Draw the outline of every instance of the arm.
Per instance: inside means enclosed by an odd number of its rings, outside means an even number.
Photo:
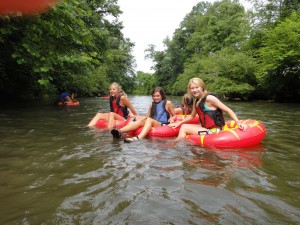
[[[174,109],[176,114],[179,115],[184,114],[184,111],[183,113],[182,108],[178,107]]]
[[[152,104],[152,102],[149,107],[148,112],[147,111],[146,117],[150,117],[151,116]]]
[[[171,116],[169,120],[171,122],[169,123],[174,123],[175,120],[176,122],[176,115],[173,105],[171,101],[167,100],[166,106],[166,110],[169,112],[170,116]]]
[[[132,105],[127,97],[123,96],[122,95],[121,100],[122,105],[123,105],[127,106],[134,115],[138,115],[136,111]]]
[[[71,95],[71,100],[74,102],[78,101],[75,99],[75,94],[73,92]]]
[[[223,103],[217,98],[215,96],[209,95],[206,100],[207,106],[215,109],[218,108],[225,112],[236,122],[240,129],[246,130],[247,126],[246,125],[241,123],[236,115],[233,111],[232,109],[231,109]]]
[[[190,121],[196,116],[196,111],[194,107],[193,110],[191,114],[186,116],[183,120],[177,123],[171,124],[168,125],[175,128],[176,128],[180,126],[185,123],[189,122]]]

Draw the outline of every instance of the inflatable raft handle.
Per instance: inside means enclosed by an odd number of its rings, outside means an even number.
[[[201,135],[201,133],[208,134],[208,131],[198,131],[198,135]]]

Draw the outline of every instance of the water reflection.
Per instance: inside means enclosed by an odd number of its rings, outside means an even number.
[[[191,147],[191,151],[195,156],[184,161],[189,167],[193,167],[197,168],[198,175],[191,177],[189,181],[193,182],[217,187],[218,186],[224,186],[230,183],[232,178],[236,173],[240,173],[247,168],[254,171],[257,167],[262,166],[262,155],[264,151],[263,146],[257,146],[247,149],[219,149],[213,148],[199,149],[199,147]]]

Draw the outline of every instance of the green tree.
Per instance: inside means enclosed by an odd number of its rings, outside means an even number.
[[[231,98],[235,98],[237,97],[247,99],[251,97],[257,84],[255,75],[256,69],[256,62],[250,54],[250,56],[242,52],[238,52],[232,49],[225,48],[209,56],[200,58],[195,56],[191,62],[186,65],[185,72],[178,77],[177,82],[173,85],[174,95],[178,90],[181,95],[187,88],[186,86],[190,78],[199,77],[204,80],[207,85],[209,90],[217,94]]]
[[[153,74],[147,73],[141,72],[143,71],[138,71],[136,76],[135,79],[135,85],[136,87],[134,91],[134,94],[143,95],[149,95],[154,87],[156,86],[156,82],[154,77]]]
[[[205,74],[210,70],[206,67],[199,67],[198,62],[205,62],[213,59],[213,55],[217,52],[226,48],[231,49],[230,54],[234,51],[240,51],[243,47],[244,42],[247,38],[250,27],[244,8],[238,2],[233,1],[224,0],[213,4],[205,2],[198,3],[188,15],[184,19],[181,23],[179,28],[175,30],[172,40],[167,39],[163,40],[166,47],[166,51],[156,52],[154,48],[150,48],[152,59],[154,61],[155,77],[159,85],[165,88],[170,94],[183,94],[186,90],[187,77]],[[247,95],[249,95],[253,87],[247,89]],[[223,73],[219,72],[219,76],[225,77]],[[231,54],[223,57],[231,58]],[[199,71],[200,68],[205,69],[203,72]],[[192,71],[192,67],[197,70]],[[222,54],[226,53],[223,50]]]
[[[197,26],[194,33],[191,36],[188,41],[187,48],[197,54],[204,55],[210,54],[219,50],[226,47],[230,47],[236,49],[240,49],[241,45],[246,38],[250,27],[243,7],[239,3],[234,1],[232,2],[228,0],[224,0],[219,2],[216,2],[208,9],[206,14],[198,16],[197,21]]]
[[[277,25],[275,29],[271,29],[266,32],[266,38],[263,42],[263,47],[259,49],[261,63],[260,64],[260,69],[258,75],[263,89],[267,92],[269,96],[281,101],[287,98],[292,98],[298,100],[300,96],[300,22],[300,12],[295,12]]]
[[[121,29],[123,28],[121,23],[116,20],[110,21],[106,18],[109,16],[117,17],[121,12],[116,4],[117,1],[95,0],[67,0],[58,2],[53,9],[41,14],[30,17],[2,17],[0,21],[0,48],[1,52],[0,71],[0,92],[6,96],[36,96],[47,93],[53,93],[67,89],[76,89],[78,93],[91,95],[102,91],[104,83],[118,80],[123,80],[131,69],[132,57],[131,53],[132,43],[128,40],[124,39]]]

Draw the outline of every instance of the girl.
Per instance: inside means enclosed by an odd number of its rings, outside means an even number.
[[[185,94],[182,99],[181,106],[176,108],[175,109],[175,113],[178,115],[186,115],[184,116],[191,114],[193,107],[193,99],[189,94]]]
[[[175,118],[176,120],[176,115],[171,101],[166,99],[165,93],[162,88],[158,87],[153,89],[152,94],[151,92],[153,101],[150,106],[147,113],[146,117],[140,120],[130,123],[124,127],[120,129],[113,129],[111,132],[114,138],[120,138],[123,132],[124,133],[135,130],[143,125],[143,128],[141,132],[137,137],[127,138],[123,141],[129,143],[136,140],[144,138],[148,133],[152,127],[156,127],[165,125],[170,123],[174,123]]]
[[[137,115],[136,111],[123,91],[121,86],[117,83],[113,82],[110,86],[109,93],[110,91],[110,112],[106,113],[97,113],[87,126],[90,127],[96,125],[97,121],[100,119],[106,120],[107,122],[107,127],[109,130],[113,129],[115,121],[116,120],[126,120],[129,116],[128,107],[132,113],[133,114],[137,116]]]
[[[173,124],[168,125],[170,126],[177,127],[181,125],[180,131],[176,141],[178,141],[185,138],[187,134],[202,134],[216,133],[220,131],[225,124],[225,121],[223,115],[223,111],[227,113],[238,125],[240,129],[246,130],[247,126],[239,121],[235,113],[228,107],[224,104],[216,97],[207,91],[205,83],[199,78],[191,78],[188,84],[188,93],[196,98],[196,100],[194,103],[192,113],[179,123]],[[196,114],[198,114],[201,124],[183,124],[193,119]]]

